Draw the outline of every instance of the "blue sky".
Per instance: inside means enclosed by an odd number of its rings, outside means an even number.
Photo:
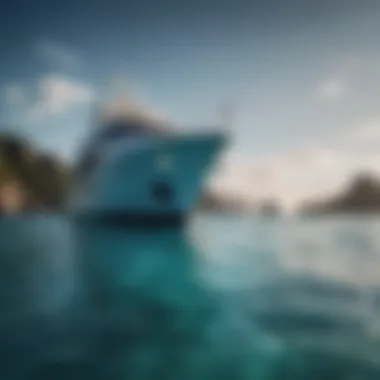
[[[376,1],[327,0],[207,1],[58,1],[50,2],[36,0],[5,2],[0,13],[0,48],[3,53],[0,62],[1,108],[1,124],[25,133],[42,146],[66,157],[71,157],[89,127],[90,113],[94,99],[102,95],[104,85],[111,76],[123,74],[136,84],[138,95],[185,128],[199,127],[219,123],[219,105],[230,100],[238,105],[232,127],[232,143],[225,156],[224,165],[216,182],[221,190],[252,201],[271,195],[278,197],[289,206],[302,199],[334,191],[356,170],[380,168],[380,110],[380,50],[378,42],[380,33],[380,4]]]

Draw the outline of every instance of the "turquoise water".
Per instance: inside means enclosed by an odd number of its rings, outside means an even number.
[[[96,224],[75,224],[59,216],[3,219],[0,223],[1,274],[0,281],[0,379],[272,379],[380,379],[380,219],[364,219],[332,218],[310,220],[285,218],[281,219],[203,215],[195,218],[183,234],[171,229],[147,230],[125,229]]]

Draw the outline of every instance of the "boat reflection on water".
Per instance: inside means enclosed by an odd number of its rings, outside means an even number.
[[[195,248],[185,234],[172,227],[149,231],[137,229],[127,231],[123,228],[119,229],[106,229],[95,223],[88,225],[82,224],[78,232],[78,240],[81,246],[81,267],[89,298],[92,317],[96,316],[97,320],[94,324],[94,333],[98,336],[99,359],[92,365],[97,367],[97,371],[108,378],[118,378],[120,374],[133,379],[156,378],[187,378],[191,379],[206,378],[219,378],[227,369],[215,364],[224,356],[224,363],[235,360],[235,354],[229,357],[224,346],[220,352],[212,349],[215,333],[222,337],[224,328],[218,322],[219,309],[216,300],[200,279]],[[232,376],[241,366],[230,366],[228,373]],[[220,331],[211,332],[210,326]]]

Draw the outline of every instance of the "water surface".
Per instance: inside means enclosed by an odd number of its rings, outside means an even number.
[[[60,216],[3,219],[0,223],[1,245],[0,308],[0,363],[1,379],[342,379],[377,379],[380,374],[380,326],[379,322],[380,294],[380,220],[370,218],[280,219],[203,215],[195,218],[188,230],[182,233],[172,229],[148,230],[126,229],[97,224],[76,224]]]

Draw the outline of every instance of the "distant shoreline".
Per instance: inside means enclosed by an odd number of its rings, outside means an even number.
[[[340,194],[325,201],[310,202],[302,205],[299,211],[302,215],[313,216],[320,216],[333,214],[346,216],[349,215],[355,216],[366,215],[380,215],[380,179],[372,174],[364,173],[358,173],[353,179],[347,188]]]

